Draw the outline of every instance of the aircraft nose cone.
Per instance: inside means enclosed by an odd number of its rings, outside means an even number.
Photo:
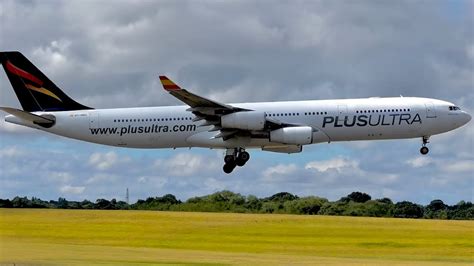
[[[464,124],[468,123],[472,118],[471,115],[466,112],[464,112],[465,120]]]

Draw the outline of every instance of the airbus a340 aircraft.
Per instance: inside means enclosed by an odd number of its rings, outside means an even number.
[[[421,154],[425,155],[429,152],[427,145],[430,136],[450,131],[466,124],[471,120],[471,116],[452,103],[435,99],[407,97],[325,100],[248,103],[222,103],[196,95],[180,87],[165,76],[159,77],[165,90],[187,105],[184,106],[104,109],[94,109],[78,103],[70,98],[19,52],[0,52],[0,61],[24,110],[4,107],[0,109],[10,114],[5,117],[5,121],[16,124],[79,140],[114,146],[134,148],[165,148],[196,147],[222,149],[226,150],[223,171],[230,174],[236,166],[242,166],[251,158],[246,148],[258,148],[265,151],[285,153],[300,153],[304,145],[327,142],[341,141],[422,138]]]

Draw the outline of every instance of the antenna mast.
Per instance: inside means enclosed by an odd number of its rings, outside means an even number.
[[[126,188],[126,203],[129,204],[129,190],[130,189]]]

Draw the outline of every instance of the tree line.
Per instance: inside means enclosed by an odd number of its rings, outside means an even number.
[[[302,197],[286,192],[281,192],[265,198],[259,198],[253,195],[244,196],[230,191],[225,190],[208,195],[190,198],[183,202],[170,193],[160,197],[150,197],[144,200],[140,199],[135,203],[129,204],[123,201],[98,199],[94,202],[88,200],[78,201],[69,201],[64,198],[56,200],[45,201],[38,198],[16,197],[12,199],[0,199],[0,208],[41,208],[119,210],[145,210],[168,211],[213,212],[293,214],[314,215],[360,216],[371,217],[386,217],[409,218],[474,220],[474,207],[472,203],[463,201],[451,206],[447,205],[441,200],[434,200],[425,206],[407,201],[394,203],[390,198],[372,199],[370,195],[360,192],[354,192],[336,201],[329,201],[324,198],[313,196]]]

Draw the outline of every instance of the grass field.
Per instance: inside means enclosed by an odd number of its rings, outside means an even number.
[[[240,214],[160,212],[144,211],[47,210],[31,209],[0,209],[0,264],[57,264],[109,265],[186,264],[224,265],[229,264],[337,264],[366,265],[395,264],[399,265],[456,264],[472,265],[474,261],[474,221],[451,221],[313,216]]]

